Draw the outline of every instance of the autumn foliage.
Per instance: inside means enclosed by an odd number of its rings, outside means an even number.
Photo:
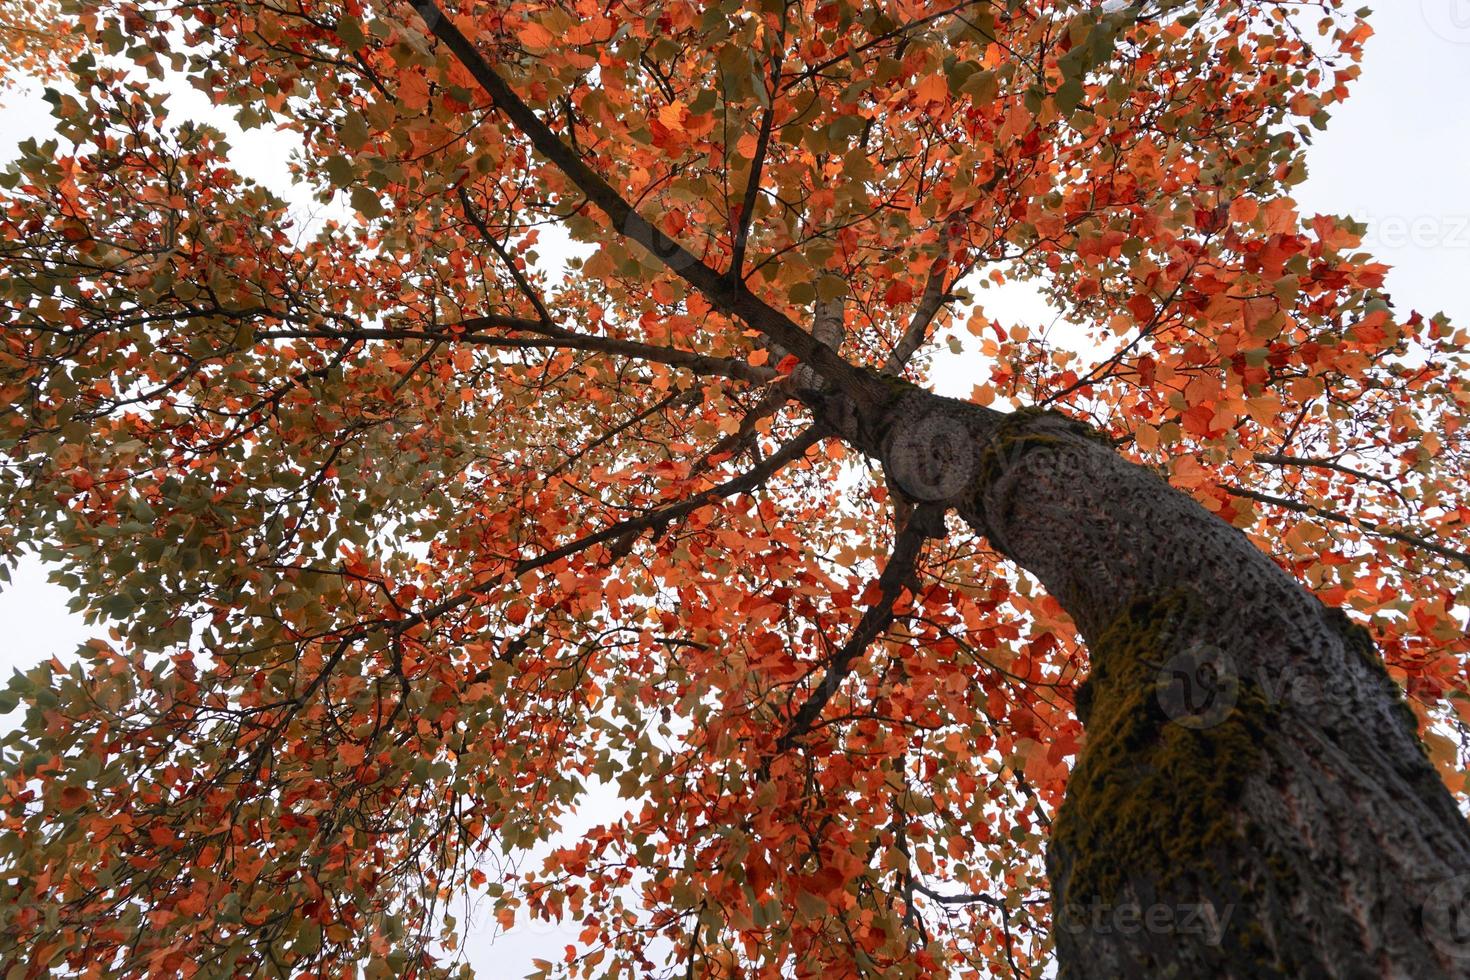
[[[878,470],[811,423],[795,361],[689,277],[708,268],[800,323],[836,308],[847,361],[926,383],[937,365],[994,408],[1047,406],[1084,419],[1239,528],[1326,601],[1370,626],[1452,790],[1464,793],[1469,521],[1465,332],[1392,305],[1350,219],[1302,214],[1290,198],[1310,136],[1347,92],[1369,27],[1336,3],[726,1],[393,3],[101,0],[67,18],[87,43],[49,93],[58,139],[28,146],[0,179],[0,555],[44,557],[99,629],[79,658],[47,661],[0,695],[25,721],[2,745],[0,959],[26,977],[60,969],[83,975],[439,975],[464,936],[537,917],[580,924],[577,944],[546,950],[546,972],[630,977],[693,959],[701,976],[1029,976],[1049,960],[1042,847],[1081,735],[1072,696],[1088,659],[1068,619],[1029,577],[968,532],[928,542],[904,582],[880,582],[904,514]],[[343,217],[314,221],[234,171],[221,133],[165,111],[167,90],[195,86],[247,128],[283,127],[302,140],[292,177]],[[562,145],[685,252],[671,253],[591,199],[435,31],[441,15]],[[987,288],[1011,279],[1036,284],[1066,319],[1053,331],[986,314]],[[620,811],[575,840],[554,835],[595,783],[616,788]],[[833,660],[888,590],[893,621],[838,675]],[[792,723],[823,683],[834,688],[810,723]]]

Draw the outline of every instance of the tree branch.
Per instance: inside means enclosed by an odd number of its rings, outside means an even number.
[[[1470,568],[1470,553],[1439,544],[1422,537],[1393,530],[1366,520],[1355,518],[1349,515],[1292,500],[1232,486],[1222,486],[1226,491],[1232,495],[1306,514],[1359,529],[1376,536],[1394,540],[1455,560]]]
[[[758,197],[764,163],[769,145],[775,111],[775,98],[773,94],[770,105],[765,108],[758,135],[756,148],[742,202],[742,206],[734,239],[729,274],[732,281],[737,283],[743,280],[742,271],[749,233]],[[780,62],[778,58],[773,74],[779,78]]]
[[[775,369],[752,365],[742,360],[714,357],[683,350],[618,339],[580,334],[536,321],[496,316],[475,318],[434,331],[403,328],[311,329],[284,329],[259,332],[256,339],[423,340],[508,349],[560,348],[608,353],[683,368],[700,375],[718,376],[760,385],[767,384],[779,377]],[[543,339],[494,336],[472,331],[481,326],[504,326],[509,330],[537,333]],[[455,327],[466,328],[464,333],[454,332]]]
[[[983,904],[998,909],[1004,908],[1004,901],[993,896],[981,893],[971,893],[952,895],[944,895],[915,880],[912,884],[912,888],[937,903],[943,905]]]
[[[930,325],[950,296],[946,287],[948,263],[942,255],[930,269],[918,306],[905,331],[881,370],[884,375],[897,376],[926,339]]]
[[[703,473],[714,465],[714,459],[728,452],[735,452],[755,438],[756,427],[760,421],[776,414],[789,402],[790,396],[784,385],[778,385],[769,390],[742,418],[736,432],[727,434],[697,460],[691,470],[691,476]]]
[[[1330,469],[1357,478],[1382,484],[1391,488],[1396,488],[1397,484],[1389,478],[1366,473],[1344,465],[1335,459],[1315,457],[1299,457],[1282,454],[1270,454],[1258,453],[1253,456],[1254,461],[1270,465]]]
[[[616,425],[602,434],[574,453],[569,453],[567,459],[543,475],[543,481],[547,481],[564,471],[579,459],[618,436],[671,406],[684,404],[695,400],[703,394],[698,387],[682,391],[674,391],[626,421]]]
[[[461,186],[456,190],[467,218],[475,227],[485,243],[493,249],[506,267],[517,286],[532,304],[542,323],[551,324],[553,320],[539,294],[516,266],[513,258],[489,230],[481,215],[476,211],[465,188]]]
[[[881,402],[888,392],[881,381],[849,363],[785,315],[753,294],[744,284],[716,271],[637,213],[631,205],[549,128],[498,74],[432,0],[422,0],[415,6],[429,31],[447,47],[512,124],[604,214],[624,237],[633,238],[698,291],[715,307],[740,319],[813,368],[829,383],[871,402]]]
[[[911,577],[927,536],[914,525],[909,525],[900,531],[889,559],[879,579],[880,597],[864,614],[848,641],[829,662],[821,684],[813,690],[792,718],[786,730],[777,741],[777,753],[785,752],[812,729],[825,706],[835,694],[841,683],[851,671],[854,663],[894,620],[894,607]]]
[[[678,502],[654,509],[638,517],[622,521],[533,558],[517,562],[502,576],[444,600],[421,612],[395,623],[395,632],[401,632],[442,615],[471,601],[489,588],[508,577],[516,577],[631,533],[635,534],[674,521],[718,500],[757,488],[786,465],[800,458],[824,436],[817,426],[810,426],[761,463],[740,476]]]

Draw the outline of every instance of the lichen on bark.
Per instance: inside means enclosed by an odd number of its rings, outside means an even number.
[[[1014,470],[1030,453],[1052,454],[1056,466],[1061,466],[1069,453],[1075,453],[1087,443],[1078,444],[1076,436],[1106,448],[1110,454],[1114,448],[1107,436],[1086,422],[1050,409],[1032,406],[1018,408],[996,419],[988,419],[973,468],[974,476],[963,499],[956,501],[961,513],[1002,553],[1009,554],[1003,531],[1007,514],[986,514],[985,495],[1007,471]]]
[[[1182,876],[1206,876],[1215,866],[1214,856],[1237,847],[1248,833],[1234,806],[1248,777],[1259,767],[1275,711],[1263,693],[1250,681],[1239,681],[1234,705],[1217,724],[1201,727],[1178,723],[1159,696],[1160,674],[1192,616],[1189,594],[1182,591],[1156,601],[1134,604],[1093,644],[1093,671],[1082,691],[1088,736],[1054,825],[1053,845],[1070,855],[1063,893],[1057,895],[1058,904],[1117,901],[1135,880],[1150,882],[1149,890],[1169,890]],[[1219,882],[1197,881],[1213,890]]]

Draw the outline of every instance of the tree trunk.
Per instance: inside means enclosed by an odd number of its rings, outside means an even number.
[[[1091,652],[1092,672],[1078,699],[1088,737],[1054,824],[1048,856],[1061,977],[1470,977],[1470,827],[1425,755],[1412,712],[1375,653],[1366,631],[1324,606],[1241,534],[1146,468],[1127,462],[1086,426],[1048,412],[1004,415],[912,390],[898,397],[877,429],[867,424],[854,441],[870,445],[901,492],[941,513],[949,507],[1045,585],[1074,619]]]
[[[1326,608],[1235,530],[1143,468],[1127,463],[1084,427],[1047,413],[1003,414],[930,394],[856,366],[746,288],[740,272],[717,272],[648,221],[526,105],[435,4],[424,0],[418,12],[508,118],[627,237],[637,241],[715,305],[803,361],[796,393],[828,428],[880,462],[903,495],[922,505],[913,516],[927,533],[943,534],[942,515],[951,508],[1047,587],[1073,618],[1092,651],[1093,667],[1083,707],[1089,737],[1054,825],[1049,860],[1062,976],[1467,976],[1470,948],[1456,903],[1470,888],[1470,829],[1425,756],[1411,713],[1361,630]]]

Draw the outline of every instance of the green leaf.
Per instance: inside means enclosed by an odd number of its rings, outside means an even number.
[[[382,216],[384,209],[380,200],[374,192],[365,186],[359,185],[352,190],[351,197],[351,206],[366,218],[371,220]]]
[[[349,50],[355,51],[365,45],[366,39],[359,21],[355,17],[347,16],[338,21],[336,28],[337,34],[344,42]]]
[[[831,909],[827,901],[821,897],[810,892],[802,891],[797,894],[797,906],[804,915],[811,919],[821,919],[830,915]]]
[[[354,169],[350,160],[344,156],[334,155],[327,159],[325,165],[328,175],[335,187],[346,187],[351,183],[354,175]]]
[[[717,92],[713,89],[704,89],[689,105],[689,111],[693,114],[700,115],[710,112],[715,108],[717,101]]]
[[[343,145],[350,149],[355,150],[361,149],[368,142],[369,134],[367,124],[363,116],[354,110],[348,112],[339,134]]]
[[[834,300],[846,295],[848,291],[848,283],[841,277],[827,273],[818,280],[816,288],[818,297],[824,301]]]
[[[1059,111],[1064,114],[1069,114],[1080,104],[1085,96],[1085,90],[1080,78],[1068,78],[1053,96],[1053,101]]]

